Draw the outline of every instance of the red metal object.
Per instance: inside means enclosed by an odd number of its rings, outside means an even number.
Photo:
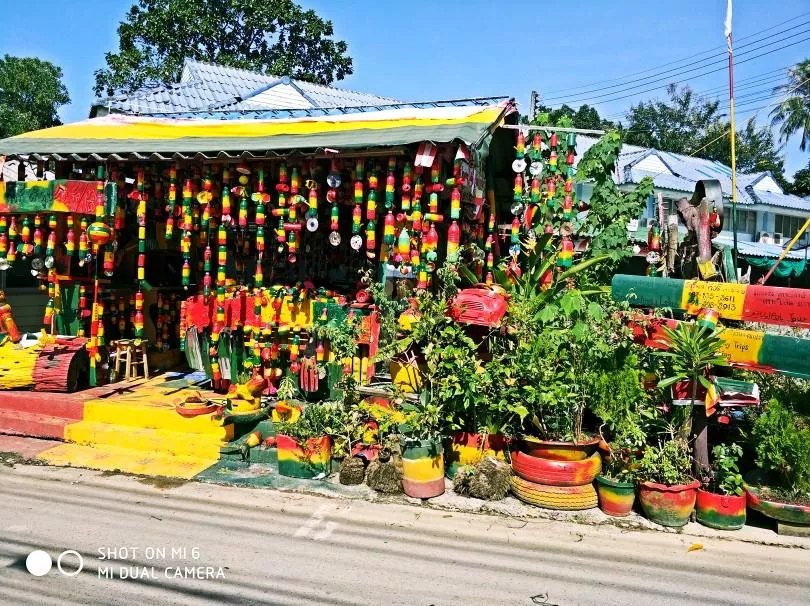
[[[486,287],[475,287],[461,290],[451,301],[449,311],[450,315],[455,321],[473,325],[495,327],[499,326],[507,308],[506,297]]]

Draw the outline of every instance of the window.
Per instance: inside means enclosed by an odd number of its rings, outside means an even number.
[[[801,217],[777,214],[775,217],[775,226],[774,231],[777,233],[782,233],[784,238],[791,238],[796,235],[806,220]]]
[[[753,235],[756,229],[756,212],[751,210],[743,210],[738,207],[736,212],[737,218],[737,229],[738,233],[745,233]],[[724,210],[724,219],[723,230],[731,232],[732,228],[731,208],[727,206]]]

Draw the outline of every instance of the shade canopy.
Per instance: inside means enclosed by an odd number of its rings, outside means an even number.
[[[223,151],[238,154],[251,151],[253,155],[275,154],[292,150],[317,150],[326,148],[337,151],[404,145],[423,141],[442,142],[460,141],[472,145],[482,141],[514,106],[508,100],[496,104],[455,107],[406,107],[311,117],[253,119],[248,116],[241,119],[160,118],[119,115],[112,115],[26,133],[0,141],[0,156],[69,156],[79,154],[130,156],[140,158],[154,154],[170,157],[174,154],[216,154]]]

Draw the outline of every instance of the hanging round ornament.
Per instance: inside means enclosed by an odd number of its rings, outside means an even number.
[[[363,243],[362,238],[359,234],[353,235],[350,241],[350,245],[353,250],[357,251],[361,249]]]
[[[525,159],[519,158],[514,160],[512,164],[512,168],[515,173],[520,173],[524,172],[527,166]]]
[[[334,231],[330,233],[329,238],[328,238],[331,245],[336,247],[340,245],[341,241],[341,237],[339,232],[335,231]]]
[[[523,213],[524,207],[522,201],[514,201],[510,208],[512,214],[517,216]]]
[[[319,226],[319,220],[315,217],[309,217],[306,222],[306,227],[308,232],[316,232]]]
[[[533,161],[529,166],[529,171],[532,176],[540,176],[543,171],[543,166],[542,162],[538,160],[539,161]]]

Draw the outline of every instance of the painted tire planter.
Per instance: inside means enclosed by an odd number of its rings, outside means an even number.
[[[584,510],[596,507],[598,502],[596,492],[592,484],[588,484],[580,486],[553,486],[540,484],[529,481],[517,476],[511,476],[511,490],[517,498],[527,503],[548,509],[559,510]]]
[[[635,500],[635,483],[629,482],[624,482],[599,475],[595,478],[600,509],[606,514],[617,517],[624,517],[631,513]]]
[[[446,469],[445,474],[447,478],[453,479],[459,467],[466,465],[475,465],[488,455],[504,461],[509,441],[502,435],[484,435],[466,432],[460,432],[453,436],[446,451]]]
[[[308,439],[303,446],[295,439],[287,435],[277,434],[276,440],[279,474],[290,477],[311,479],[328,475],[331,470],[331,440],[328,436]]]
[[[402,452],[403,474],[402,485],[406,495],[417,498],[430,498],[444,494],[445,488],[443,449],[440,439],[412,440],[403,438],[400,443]]]
[[[797,505],[784,503],[773,501],[763,497],[760,489],[753,486],[745,485],[744,488],[746,493],[747,505],[753,509],[775,520],[792,524],[810,525],[810,506]]]
[[[556,460],[569,461],[584,460],[591,456],[597,449],[601,440],[597,437],[582,441],[577,443],[542,440],[526,436],[520,441],[519,450],[534,457]]]
[[[513,451],[511,457],[513,470],[523,479],[540,484],[555,486],[573,486],[590,485],[601,470],[601,455],[596,451],[584,460],[557,460],[538,457],[518,451]]]
[[[698,489],[695,508],[697,521],[706,526],[722,530],[737,530],[744,526],[746,519],[746,494],[740,496],[734,495],[730,496],[710,492]]]
[[[645,514],[650,520],[663,526],[680,527],[687,523],[695,505],[697,494],[697,490],[700,484],[697,480],[687,484],[669,486],[652,482],[643,482],[639,484],[639,500]]]

